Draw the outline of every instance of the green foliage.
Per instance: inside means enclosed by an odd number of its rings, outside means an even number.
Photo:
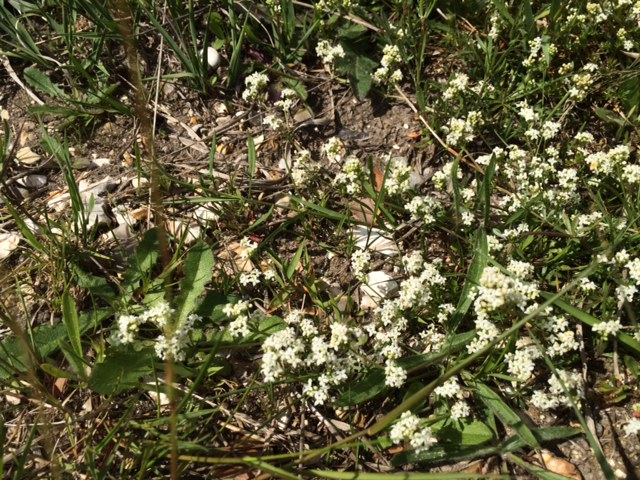
[[[141,378],[153,374],[157,362],[153,348],[147,348],[140,350],[130,349],[112,349],[103,362],[97,363],[94,368],[88,385],[92,390],[99,394],[108,396],[115,395],[124,391],[139,387]]]
[[[203,243],[198,243],[191,248],[184,264],[184,277],[180,284],[181,288],[181,292],[180,296],[176,298],[176,306],[177,310],[176,321],[179,324],[185,320],[189,314],[195,310],[197,305],[196,302],[201,295],[205,291],[205,287],[211,280],[214,263],[214,258],[210,247]]]

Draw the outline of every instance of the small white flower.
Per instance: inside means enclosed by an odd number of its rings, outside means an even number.
[[[435,394],[447,398],[452,398],[458,396],[461,392],[461,388],[458,382],[457,378],[453,377],[448,380],[442,385],[438,387],[434,390]]]
[[[466,401],[462,400],[459,400],[453,404],[450,409],[451,420],[460,420],[466,418],[470,415],[471,411],[470,407]]]
[[[254,72],[254,73],[246,77],[245,82],[246,88],[242,95],[242,96],[245,101],[249,101],[257,99],[259,95],[263,92],[268,82],[268,75],[258,72]]]
[[[242,249],[240,253],[240,258],[247,259],[253,255],[258,248],[258,244],[247,237],[243,237],[240,241],[239,244]]]
[[[629,422],[623,428],[626,435],[627,436],[636,435],[640,435],[640,418],[633,418],[629,420]]]
[[[343,48],[340,44],[333,46],[329,42],[325,40],[321,40],[317,45],[316,49],[316,53],[320,58],[324,64],[330,64],[334,63],[337,58],[342,58],[346,55]]]
[[[402,386],[405,382],[407,377],[407,372],[401,367],[392,361],[388,361],[385,366],[385,384],[388,386],[398,388]]]
[[[244,272],[240,275],[239,279],[239,283],[244,286],[250,285],[255,286],[259,284],[261,279],[262,273],[259,269],[254,269],[250,272]]]
[[[605,341],[609,336],[609,335],[616,336],[618,332],[623,328],[619,319],[615,319],[617,320],[605,321],[600,322],[592,327],[592,331],[599,333]]]

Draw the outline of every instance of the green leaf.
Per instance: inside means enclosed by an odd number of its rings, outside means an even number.
[[[519,436],[515,435],[508,438],[498,445],[492,446],[463,446],[459,444],[439,444],[424,452],[417,454],[413,451],[405,451],[393,457],[391,461],[392,466],[397,467],[411,463],[427,463],[447,461],[453,461],[470,460],[495,455],[503,455],[527,446],[527,445]],[[565,439],[582,433],[581,430],[565,427],[550,427],[542,429],[532,429],[532,433],[540,444]]]
[[[68,334],[67,329],[63,322],[53,326],[47,325],[34,328],[32,337],[33,341],[32,347],[36,354],[41,358],[45,358],[60,349],[60,342],[68,339]],[[8,364],[20,372],[24,372],[28,363],[28,354],[16,338],[8,338],[1,342],[0,351],[0,365]],[[80,334],[99,324],[105,319],[112,315],[112,310],[95,310],[90,312],[80,314],[78,320],[78,326]],[[0,366],[0,379],[4,379],[10,377],[13,373],[11,369],[6,369]]]
[[[466,425],[465,425],[461,433],[461,444],[470,446],[483,444],[493,439],[493,431],[481,421],[473,421]]]
[[[628,123],[626,120],[614,112],[610,110],[602,108],[596,108],[595,112],[598,117],[606,122],[617,125],[621,127]]]
[[[385,383],[385,375],[384,370],[377,368],[368,372],[361,380],[348,384],[346,388],[337,399],[336,406],[341,407],[356,405],[369,400],[388,389]]]
[[[466,280],[460,296],[456,310],[452,317],[450,330],[454,331],[457,329],[473,301],[471,294],[472,288],[477,285],[488,260],[488,246],[486,232],[480,229],[476,234],[476,241],[474,255],[472,262],[468,270]]]
[[[88,387],[97,393],[104,395],[112,395],[137,387],[139,383],[140,378],[152,374],[154,370],[155,360],[155,353],[153,348],[148,347],[140,351],[117,349],[112,349],[107,355],[104,362],[96,364],[92,372]]]
[[[202,242],[198,242],[190,251],[185,262],[184,267],[185,278],[180,283],[181,289],[181,293],[176,301],[178,326],[195,308],[197,298],[204,292],[206,284],[210,282],[212,277],[212,270],[215,263],[213,254],[210,247]]]
[[[78,315],[76,305],[74,300],[66,290],[62,296],[63,321],[67,330],[69,340],[72,346],[74,351],[79,357],[83,356]]]
[[[284,329],[287,325],[281,317],[271,316],[269,317],[265,317],[260,320],[258,327],[258,332],[248,337],[253,341],[264,338]]]
[[[29,67],[24,70],[24,75],[26,82],[30,84],[34,88],[44,93],[54,97],[63,97],[65,96],[64,92],[51,82],[50,78],[36,67]]]
[[[285,274],[288,280],[292,279],[299,264],[303,253],[305,248],[305,242],[303,241],[296,252],[291,262],[288,266]]]
[[[138,287],[138,283],[143,279],[145,275],[148,275],[153,267],[157,262],[159,255],[159,239],[157,229],[153,228],[147,232],[138,246],[131,265],[124,275],[124,280],[123,284],[126,292],[132,295]]]
[[[337,60],[336,65],[338,71],[346,76],[350,82],[355,94],[359,99],[363,99],[368,93],[372,85],[372,75],[373,71],[377,65],[377,63],[363,54],[355,51],[345,46],[345,50],[346,54],[344,58]]]
[[[520,438],[529,446],[533,448],[539,448],[539,444],[532,432],[523,422],[519,415],[508,406],[501,398],[501,397],[485,384],[478,382],[472,383],[477,390],[476,398],[478,398],[506,425],[515,430]]]
[[[437,351],[431,352],[427,354],[416,355],[403,358],[398,360],[398,365],[405,369],[410,370],[415,368],[427,366],[435,361],[441,360],[445,356],[450,355],[464,348],[476,335],[476,330],[471,330],[469,331],[447,337],[442,343],[441,348]]]
[[[77,285],[81,288],[88,290],[90,294],[110,302],[116,300],[117,297],[113,289],[105,278],[96,276],[86,272],[78,266],[75,266],[74,270]]]
[[[49,363],[44,363],[40,365],[41,370],[49,375],[54,378],[63,378],[72,380],[77,381],[81,381],[81,379],[76,373],[61,369]]]
[[[67,361],[79,377],[86,380],[87,376],[86,369],[86,365],[85,361],[83,357],[77,355],[73,348],[69,343],[60,340],[59,345],[61,350]]]
[[[347,222],[351,219],[348,216],[318,205],[314,203],[295,196],[290,196],[291,200],[315,211],[321,214],[326,218],[342,222]]]
[[[494,6],[503,19],[511,25],[515,25],[515,19],[511,15],[508,10],[504,0],[493,0]]]

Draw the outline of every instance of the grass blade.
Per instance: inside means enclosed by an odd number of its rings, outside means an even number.
[[[539,443],[529,428],[524,424],[522,420],[501,398],[501,397],[485,384],[478,382],[472,382],[480,399],[503,423],[516,431],[518,436],[529,446],[533,448],[540,448]]]

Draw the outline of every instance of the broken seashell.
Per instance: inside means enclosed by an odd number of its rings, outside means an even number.
[[[47,177],[43,175],[28,175],[23,178],[17,180],[18,184],[28,188],[41,188],[47,184]]]
[[[20,235],[13,233],[0,233],[0,260],[6,258],[17,248],[19,244],[21,239]]]
[[[32,151],[30,147],[23,147],[18,150],[16,154],[17,160],[22,163],[28,165],[37,163],[41,159],[40,155]]]
[[[361,293],[360,304],[361,308],[366,309],[376,308],[381,304],[383,300],[396,295],[399,289],[399,285],[390,275],[383,271],[372,271],[366,275],[364,284],[360,285],[360,295]]]
[[[370,229],[363,225],[359,225],[353,228],[353,237],[358,249],[381,253],[383,255],[392,257],[400,254],[399,248],[393,239],[385,236],[385,232],[380,229],[374,228]]]
[[[219,66],[221,59],[220,55],[216,49],[210,46],[206,50],[206,54],[204,49],[200,50],[200,55],[203,59],[208,65],[210,70],[214,70]]]

